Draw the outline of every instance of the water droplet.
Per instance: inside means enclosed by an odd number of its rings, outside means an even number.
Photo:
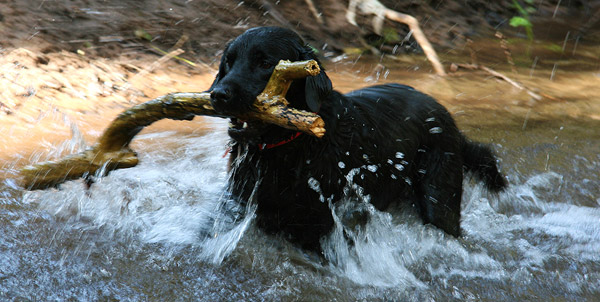
[[[400,164],[397,164],[393,166],[395,167],[395,168],[400,171],[404,170],[404,166]]]
[[[311,176],[308,180],[308,183],[309,187],[315,191],[320,193],[320,185],[319,181],[312,177]]]
[[[431,122],[435,121],[435,117],[431,117],[425,120],[427,122]]]
[[[377,169],[378,169],[376,165],[368,165],[367,168],[370,172],[374,172],[373,173],[377,171]]]
[[[339,163],[338,161],[338,164],[339,168],[344,169],[346,167],[345,163],[340,161]]]
[[[400,159],[404,158],[404,154],[401,152],[396,152],[395,157],[399,159]]]
[[[551,73],[550,80],[553,81],[555,76],[556,71],[558,64],[559,63],[555,63]]]
[[[438,134],[443,132],[442,128],[440,127],[434,127],[430,129],[429,132],[433,134]]]

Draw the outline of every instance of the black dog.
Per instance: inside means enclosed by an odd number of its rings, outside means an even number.
[[[326,74],[323,70],[319,75],[294,82],[285,96],[293,107],[318,113],[325,120],[326,134],[321,139],[272,125],[232,118],[229,133],[233,143],[229,188],[233,197],[243,203],[253,199],[257,204],[257,224],[269,233],[284,233],[292,241],[307,249],[319,249],[320,238],[331,230],[334,223],[329,203],[334,203],[344,197],[344,189],[350,182],[359,186],[362,196],[369,196],[371,204],[382,211],[395,201],[413,200],[424,222],[433,224],[451,235],[459,236],[460,208],[464,170],[471,172],[492,191],[497,192],[506,187],[505,179],[498,171],[495,158],[489,148],[470,141],[460,133],[448,111],[432,98],[407,86],[396,84],[379,85],[355,91],[345,95],[334,90]],[[222,57],[218,73],[210,89],[212,106],[220,113],[231,116],[249,110],[255,98],[264,88],[276,64],[282,59],[294,61],[317,59],[312,51],[297,34],[288,29],[273,27],[249,29],[228,45]]]

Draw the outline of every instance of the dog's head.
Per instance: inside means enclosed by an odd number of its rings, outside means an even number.
[[[264,89],[275,67],[280,60],[300,61],[304,60],[317,59],[311,48],[307,46],[299,35],[288,29],[276,27],[261,27],[251,29],[239,36],[226,47],[221,60],[218,73],[209,90],[211,94],[211,104],[217,112],[226,115],[235,115],[250,110],[255,99]],[[291,85],[286,97],[291,107],[314,112],[318,112],[321,104],[332,90],[331,82],[323,70],[319,75],[295,81]],[[236,140],[247,142],[251,141],[266,142],[279,139],[280,135],[286,135],[282,128],[257,122],[247,122],[233,119],[229,131],[230,136]]]

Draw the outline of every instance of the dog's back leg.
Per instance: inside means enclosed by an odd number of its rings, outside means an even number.
[[[462,180],[463,182],[462,159],[461,154],[452,152],[443,151],[439,150],[428,150],[420,155],[419,164],[418,176],[414,185],[417,207],[420,211],[424,223],[430,223],[440,228],[449,234],[456,236],[460,236],[460,206],[462,194]]]

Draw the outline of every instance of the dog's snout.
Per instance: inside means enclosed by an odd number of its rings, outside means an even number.
[[[215,101],[223,102],[227,102],[229,99],[231,95],[231,94],[230,90],[220,87],[216,87],[211,93],[211,99],[213,99]]]
[[[212,91],[210,95],[211,95],[211,103],[215,110],[220,111],[222,111],[227,104],[230,100],[231,98],[231,94],[230,90],[222,87],[215,87]]]

